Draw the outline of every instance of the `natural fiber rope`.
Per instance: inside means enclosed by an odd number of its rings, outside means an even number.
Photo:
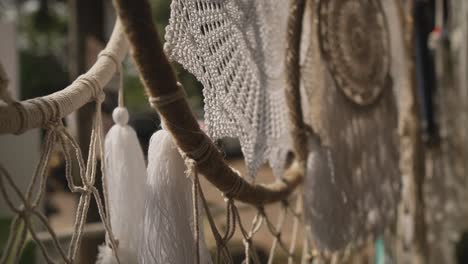
[[[217,228],[205,197],[203,192],[201,189],[200,185],[198,185],[199,189],[199,194],[202,202],[203,208],[205,212],[213,235],[216,242],[217,250],[218,248],[217,255],[217,262],[215,263],[219,263],[219,262],[221,255],[224,256],[224,260],[228,263],[232,263],[232,257],[226,245],[227,241],[222,237],[221,236],[218,229]],[[228,229],[229,228],[230,224],[227,224]],[[227,234],[226,237],[228,237]]]
[[[281,232],[276,230],[280,230],[282,229],[286,218],[287,212],[288,211],[283,208],[278,218],[277,227],[275,228],[268,219],[269,218],[265,217],[267,219],[266,222],[268,228],[270,232],[274,237],[274,238],[270,251],[268,262],[268,264],[272,264],[274,259],[276,247],[277,247],[278,243],[281,245],[281,240],[280,235],[281,237]]]
[[[301,195],[297,194],[295,209],[292,209],[287,201],[282,201],[282,212],[279,217],[279,222],[276,228],[272,225],[262,206],[257,208],[257,213],[253,219],[251,228],[247,231],[242,222],[240,215],[239,210],[232,199],[227,198],[226,230],[223,238],[219,233],[205,198],[198,179],[197,172],[193,171],[195,162],[187,157],[185,157],[188,168],[188,174],[192,176],[194,181],[192,191],[194,201],[200,199],[207,216],[208,221],[218,249],[217,259],[217,263],[231,263],[232,261],[229,251],[226,246],[228,242],[233,237],[238,223],[244,243],[246,257],[244,263],[249,264],[252,257],[253,263],[260,263],[256,252],[253,247],[253,243],[252,238],[260,229],[265,222],[274,239],[270,253],[269,259],[269,263],[273,263],[275,254],[275,249],[277,244],[287,255],[288,259],[288,263],[294,263],[294,254],[298,232],[299,223],[302,223],[302,199]],[[292,236],[289,247],[285,244],[281,237],[281,232],[289,211],[294,220],[293,227]],[[308,248],[303,248],[304,259],[309,259],[313,258],[313,254],[309,253]],[[198,204],[194,203],[194,216],[199,216]],[[195,237],[198,237],[199,230],[195,230]],[[304,241],[308,238],[304,233]],[[193,224],[198,227],[198,221]]]
[[[216,261],[216,263],[232,263],[232,258],[226,245],[235,233],[237,224],[238,224],[243,238],[245,253],[245,259],[244,263],[249,264],[251,260],[255,263],[261,263],[253,245],[252,237],[261,229],[263,223],[267,223],[268,228],[274,239],[269,259],[271,264],[274,259],[275,248],[278,243],[283,251],[287,254],[288,259],[288,263],[294,263],[294,252],[296,245],[299,223],[302,222],[302,197],[297,194],[296,205],[294,211],[286,200],[282,202],[283,213],[280,217],[280,226],[274,228],[265,213],[263,207],[258,207],[257,213],[253,219],[251,228],[247,231],[242,222],[240,215],[239,210],[232,199],[227,198],[226,230],[223,237],[219,234],[199,182],[198,173],[195,166],[195,161],[185,156],[185,162],[188,169],[187,174],[191,176],[193,180],[192,184],[192,198],[193,206],[195,246],[197,250],[196,255],[196,263],[200,262],[199,244],[200,234],[198,217],[199,213],[198,201],[201,201],[205,210],[210,227],[215,239],[218,251]],[[292,236],[289,247],[282,240],[280,231],[283,227],[287,213],[290,212],[291,216],[294,217]],[[308,251],[305,247],[302,251],[309,256]],[[310,259],[310,257],[304,256],[303,259]],[[308,238],[305,235],[304,239]]]
[[[193,218],[194,232],[195,250],[196,254],[195,259],[195,264],[200,264],[200,242],[199,209],[198,202],[200,197],[199,192],[200,191],[198,175],[194,161],[187,157],[185,159],[185,163],[187,167],[187,173],[192,179],[192,196]]]
[[[0,192],[10,209],[17,215],[12,222],[10,233],[1,262],[2,264],[13,255],[15,261],[19,258],[22,246],[25,242],[28,230],[47,262],[54,263],[47,251],[44,244],[39,240],[29,218],[35,215],[50,234],[54,245],[65,263],[73,263],[75,259],[80,244],[82,232],[90,200],[92,195],[95,199],[98,206],[98,210],[113,249],[117,249],[115,240],[99,194],[95,187],[96,163],[98,151],[103,157],[102,123],[100,106],[104,98],[98,81],[92,77],[83,76],[77,80],[92,90],[97,102],[96,113],[93,122],[88,159],[86,166],[78,145],[63,126],[60,120],[60,115],[55,101],[40,98],[32,102],[38,109],[38,114],[42,119],[47,114],[52,117],[46,125],[46,134],[44,148],[31,181],[24,195],[20,191],[7,171],[0,164]],[[74,230],[69,249],[68,256],[62,248],[55,233],[49,224],[46,217],[39,212],[37,208],[45,192],[46,184],[46,167],[49,162],[52,150],[57,142],[62,148],[66,163],[65,175],[71,191],[81,193],[74,226]],[[80,175],[83,186],[76,186],[73,181],[71,163],[73,162],[68,147],[73,149],[78,162]],[[4,177],[22,203],[20,208],[15,207],[5,187]],[[24,223],[26,228],[20,231],[20,220]],[[19,241],[15,240],[16,234],[21,231]],[[14,243],[18,243],[19,247],[12,252]],[[106,164],[102,164],[101,170],[105,171]],[[103,172],[103,178],[105,178],[105,172]]]
[[[39,164],[27,189],[26,193],[23,196],[23,194],[14,182],[12,178],[4,167],[0,165],[0,191],[10,210],[17,214],[10,228],[10,235],[6,245],[4,253],[0,262],[3,263],[8,259],[12,249],[16,233],[19,231],[19,221],[22,220],[26,227],[22,231],[18,249],[14,254],[15,255],[14,262],[19,258],[20,250],[25,241],[26,235],[28,230],[38,245],[46,260],[50,263],[52,261],[41,241],[39,241],[35,235],[34,229],[29,220],[30,215],[36,215],[41,222],[49,231],[53,238],[54,244],[66,263],[70,263],[58,242],[57,237],[48,224],[47,220],[37,208],[40,198],[45,190],[44,186],[39,188],[34,199],[33,200],[32,194],[33,188],[37,179],[40,179],[41,183],[40,185],[45,185],[45,167],[49,159],[57,133],[57,130],[50,130],[46,133],[45,142],[45,149],[41,156]],[[5,178],[14,191],[16,195],[20,200],[22,205],[19,208],[15,207],[13,202],[7,192],[3,178]]]
[[[296,155],[296,159],[305,164],[308,155],[307,142],[307,129],[303,118],[300,89],[301,72],[300,65],[300,47],[302,31],[302,27],[306,0],[290,0],[289,14],[288,18],[287,35],[286,64],[286,76],[287,84],[285,90],[286,101],[288,106],[288,111],[290,119],[291,133],[293,141],[294,151]]]
[[[109,51],[105,50],[104,50],[99,53],[98,58],[103,56],[108,58],[112,60],[112,61],[116,67],[116,71],[119,75],[118,98],[118,106],[120,107],[124,107],[124,100],[123,81],[123,74],[122,65],[115,54]]]
[[[296,202],[295,210],[293,214],[294,218],[293,223],[293,228],[291,242],[288,253],[289,253],[288,262],[288,264],[292,264],[293,262],[293,255],[296,247],[296,243],[297,235],[300,219],[299,220],[300,214],[298,213],[302,208],[302,196],[298,196]]]

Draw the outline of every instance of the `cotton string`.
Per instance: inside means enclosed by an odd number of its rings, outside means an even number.
[[[118,106],[120,107],[124,107],[124,100],[123,81],[123,76],[122,65],[113,53],[106,50],[104,50],[99,53],[98,57],[107,57],[112,60],[117,69],[116,71],[119,75],[118,97]]]
[[[230,223],[229,218],[230,219],[229,215],[227,216],[226,235],[222,238],[219,231],[217,228],[205,197],[200,185],[198,184],[199,191],[198,192],[201,199],[202,203],[204,209],[213,235],[216,242],[217,248],[217,262],[215,263],[220,263],[220,258],[223,257],[226,263],[233,263],[232,257],[226,245],[227,242],[232,236],[229,235],[231,228],[232,230]],[[228,212],[230,211],[228,208]],[[229,209],[229,204],[228,207]]]
[[[198,147],[191,151],[184,154],[197,163],[190,166],[198,166],[195,164],[201,164],[207,162],[213,151],[217,151],[210,142],[209,138],[205,137],[201,142]],[[157,109],[171,104],[186,97],[185,91],[178,81],[176,91],[172,93],[160,96],[154,97],[149,97],[149,102],[152,107]],[[243,189],[244,185],[244,181],[240,177],[236,177],[235,182],[228,190],[224,191],[225,195],[231,197],[237,196],[239,192]],[[237,175],[241,175],[238,172]],[[190,161],[187,162],[191,163]]]
[[[10,234],[1,261],[11,260],[12,254],[14,262],[18,261],[28,231],[39,247],[43,256],[48,263],[55,263],[51,258],[43,242],[39,240],[30,219],[34,215],[50,234],[54,246],[65,263],[73,263],[78,249],[91,194],[95,197],[98,206],[98,210],[112,245],[116,249],[116,244],[106,217],[99,194],[94,186],[96,169],[97,149],[102,153],[102,148],[99,144],[102,140],[100,105],[103,99],[99,85],[93,77],[81,76],[79,80],[93,90],[98,105],[93,123],[93,129],[91,134],[90,151],[86,165],[85,164],[78,145],[59,120],[60,116],[54,101],[45,99],[35,101],[40,110],[41,114],[50,113],[54,116],[53,121],[46,125],[46,134],[44,148],[33,176],[25,194],[22,193],[6,170],[0,164],[0,192],[10,209],[18,215],[13,219],[10,229]],[[74,225],[74,234],[69,249],[68,257],[58,241],[58,238],[43,214],[36,209],[45,191],[46,174],[45,170],[56,142],[60,144],[66,163],[65,173],[69,188],[73,192],[81,193],[78,205],[77,215]],[[83,186],[75,186],[72,175],[72,159],[69,147],[73,150],[78,162],[80,175]],[[16,208],[7,191],[5,183],[9,184],[20,201],[22,205]],[[15,240],[17,232],[21,232],[18,241]],[[21,230],[21,220],[26,227]],[[12,252],[14,244],[19,246]],[[37,191],[33,195],[35,186],[38,186]]]
[[[200,249],[199,242],[200,238],[199,215],[199,210],[198,206],[199,196],[199,186],[198,172],[196,171],[196,167],[193,160],[187,160],[186,158],[185,162],[188,169],[188,174],[192,176],[192,198],[193,208],[194,230],[194,235],[196,254],[195,262],[196,264],[200,264]]]
[[[184,90],[179,82],[177,82],[177,88],[175,92],[155,97],[149,96],[149,101],[150,105],[154,108],[158,108],[166,106],[179,100],[183,99],[187,96],[186,95]]]
[[[85,221],[90,202],[91,194],[93,194],[98,206],[98,211],[103,222],[106,233],[108,236],[118,263],[120,263],[117,252],[117,243],[113,235],[109,221],[102,205],[101,199],[97,190],[94,186],[96,173],[97,149],[101,157],[104,157],[103,153],[102,124],[101,105],[104,99],[104,93],[97,80],[94,76],[86,76],[82,75],[76,80],[82,82],[93,89],[96,100],[96,113],[93,122],[93,129],[91,133],[90,146],[88,156],[88,160],[86,168],[80,168],[80,171],[85,171],[84,175],[81,177],[84,184],[84,188],[78,190],[84,194],[80,198],[75,222],[76,224],[70,245],[70,257],[73,261],[76,256],[78,247],[81,240],[83,226]],[[105,184],[106,180],[105,175],[105,161],[101,160],[101,169],[104,173],[102,175],[103,190],[104,198],[107,202],[107,189]]]

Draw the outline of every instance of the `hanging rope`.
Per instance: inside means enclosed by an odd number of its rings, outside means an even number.
[[[53,244],[65,264],[74,262],[80,245],[89,204],[92,197],[96,200],[98,211],[113,249],[118,248],[115,240],[99,193],[94,185],[97,166],[97,156],[102,154],[102,125],[100,105],[104,99],[102,91],[97,80],[83,76],[76,81],[84,84],[93,95],[97,104],[95,117],[93,121],[88,159],[85,164],[79,146],[60,121],[60,114],[53,102],[40,98],[31,102],[38,108],[40,116],[45,116],[48,112],[51,116],[51,121],[45,126],[46,134],[44,148],[29,186],[24,195],[13,180],[10,174],[0,164],[0,192],[9,207],[16,215],[10,228],[10,235],[0,262],[3,263],[13,255],[14,262],[19,259],[21,251],[24,245],[28,232],[38,245],[44,257],[48,263],[55,263],[49,254],[44,244],[38,237],[31,220],[34,215],[51,235]],[[61,246],[57,236],[49,224],[47,218],[37,209],[45,193],[47,173],[46,175],[46,167],[49,162],[52,150],[56,144],[60,146],[66,161],[65,174],[70,191],[80,195],[70,246],[67,255]],[[71,154],[73,152],[78,163],[82,186],[75,185],[72,174],[72,167],[73,159]],[[7,184],[11,187],[21,203],[20,207],[15,206],[6,189]],[[13,243],[17,243],[16,249],[13,253]],[[21,238],[16,242],[18,231]],[[104,176],[105,167],[101,167]],[[22,222],[26,228],[21,228]]]

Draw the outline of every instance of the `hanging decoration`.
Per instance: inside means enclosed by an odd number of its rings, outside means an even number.
[[[310,27],[310,35],[318,37],[308,39],[307,48],[303,50],[305,58],[302,64],[303,90],[308,99],[308,111],[305,115],[317,139],[312,141],[311,152],[308,158],[304,197],[306,222],[311,226],[312,239],[319,249],[334,251],[341,250],[351,245],[362,244],[368,235],[381,233],[387,227],[395,222],[400,190],[398,124],[398,110],[395,98],[400,76],[397,67],[400,59],[399,45],[393,46],[394,28],[390,29],[388,25],[399,25],[395,5],[378,0],[321,0],[309,6],[315,10],[309,19],[318,21],[315,27]],[[398,35],[396,41],[403,41]]]
[[[146,167],[144,159],[144,155],[138,140],[137,135],[133,128],[128,125],[129,115],[128,110],[124,107],[122,77],[122,73],[120,65],[113,57],[110,53],[101,53],[101,56],[105,56],[113,60],[117,66],[118,72],[120,76],[119,83],[119,101],[118,106],[113,112],[112,116],[115,124],[108,132],[105,139],[105,157],[107,181],[106,184],[108,195],[108,206],[110,214],[110,221],[115,236],[118,241],[118,251],[120,263],[137,263],[137,254],[139,247],[139,241],[141,234],[141,227],[143,214],[144,196],[141,190],[146,182]],[[107,243],[100,247],[98,259],[98,264],[113,263],[118,263]]]
[[[183,159],[170,134],[164,130],[159,130],[151,137],[148,155],[148,174],[145,207],[144,212],[142,241],[139,253],[139,263],[144,264],[155,263],[188,264],[198,263],[207,264],[211,263],[211,258],[205,245],[202,226],[195,227],[192,193],[192,179],[186,176],[186,167]],[[196,222],[200,223],[200,213]],[[200,231],[195,237],[196,229]],[[194,239],[198,236],[198,242]]]

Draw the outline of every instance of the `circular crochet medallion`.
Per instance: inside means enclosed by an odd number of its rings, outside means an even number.
[[[375,101],[381,93],[389,80],[390,57],[389,36],[386,19],[379,0],[320,0],[318,8],[318,32],[322,55],[336,84],[350,100],[360,105],[367,105]]]

